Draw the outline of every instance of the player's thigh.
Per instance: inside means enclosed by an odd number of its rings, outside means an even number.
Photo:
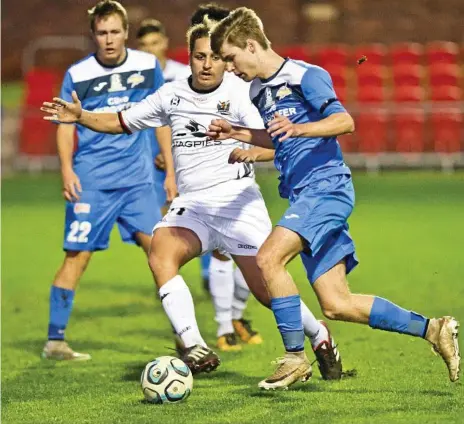
[[[276,226],[261,247],[257,256],[258,266],[263,270],[267,270],[272,271],[273,266],[284,266],[303,250],[304,246],[303,241],[297,233],[284,227]]]
[[[150,261],[176,261],[181,267],[186,261],[211,249],[211,235],[208,227],[197,213],[193,209],[184,207],[177,207],[175,200],[172,206],[166,215],[154,227],[150,253]],[[159,263],[155,266],[162,266]]]
[[[65,251],[90,251],[103,250],[108,247],[110,234],[113,226],[120,212],[121,206],[113,192],[108,191],[94,190],[83,190],[80,201],[75,203],[66,202],[65,211],[65,221],[64,242],[63,247]]]
[[[268,307],[270,306],[270,300],[271,298],[261,271],[257,264],[256,260],[256,256],[244,256],[232,255],[234,261],[241,271],[250,290],[259,302]]]
[[[118,224],[121,236],[125,243],[139,244],[137,234],[141,233],[150,237],[154,226],[161,219],[161,215],[156,194],[155,188],[153,184],[142,184],[121,190],[121,197],[120,201],[122,204],[120,213],[118,217]]]

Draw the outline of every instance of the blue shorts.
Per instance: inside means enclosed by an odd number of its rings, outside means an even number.
[[[110,233],[115,223],[117,223],[123,242],[136,244],[135,233],[139,232],[151,235],[154,226],[161,218],[156,192],[153,184],[144,184],[136,186],[111,190],[84,190],[81,194],[79,202],[74,203],[66,202],[64,241],[63,250],[78,251],[95,251],[108,249]]]
[[[296,233],[304,240],[305,250],[300,254],[306,270],[308,279],[312,284],[322,275],[328,271],[340,261],[345,259],[348,274],[358,263],[353,241],[348,231],[347,220],[353,210],[355,195],[350,175],[335,175],[312,182],[306,186],[295,191],[290,199],[290,206],[277,225],[288,229]]]

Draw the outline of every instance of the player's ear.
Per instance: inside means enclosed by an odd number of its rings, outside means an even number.
[[[247,41],[247,48],[251,53],[255,53],[256,50],[255,47],[253,40],[249,39]]]

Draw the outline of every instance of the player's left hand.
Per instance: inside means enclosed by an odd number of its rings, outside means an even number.
[[[165,166],[165,161],[163,156],[160,152],[155,158],[155,160],[154,162],[157,169],[163,171],[166,169]]]
[[[164,183],[164,188],[166,192],[166,198],[167,202],[172,202],[177,195],[178,194],[177,187],[174,174],[171,176],[166,176]]]
[[[239,148],[235,148],[231,153],[229,157],[228,162],[229,164],[240,163],[252,163],[256,162],[257,158],[255,153],[252,151],[244,149]]]
[[[282,142],[293,136],[297,136],[297,131],[296,124],[292,123],[287,117],[282,116],[276,112],[273,119],[269,122],[267,132],[273,137],[278,135],[283,134],[277,141]]]

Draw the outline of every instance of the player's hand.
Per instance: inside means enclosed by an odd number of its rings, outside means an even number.
[[[268,127],[267,132],[273,137],[283,134],[277,141],[282,142],[293,136],[293,137],[298,136],[298,132],[295,124],[290,121],[287,117],[282,116],[276,112],[273,119],[268,123]]]
[[[72,102],[68,102],[62,99],[57,97],[53,98],[53,102],[43,102],[43,105],[40,110],[49,114],[43,117],[44,120],[54,121],[62,123],[76,123],[82,115],[82,106],[80,101],[75,90],[72,93]]]
[[[163,156],[160,152],[155,158],[154,164],[155,162],[155,167],[159,170],[163,171],[166,169],[165,166],[165,161]]]
[[[231,138],[232,132],[232,125],[225,120],[221,119],[215,119],[211,121],[211,122],[206,133],[207,136],[214,140],[223,140]]]
[[[177,195],[178,193],[174,174],[173,176],[166,176],[164,183],[164,188],[166,192],[166,198],[167,202],[172,202]]]
[[[81,184],[79,178],[71,168],[66,170],[62,170],[63,190],[63,197],[70,202],[80,201],[80,193],[82,193],[82,189]]]
[[[239,148],[235,148],[231,153],[229,157],[228,162],[229,164],[240,163],[252,163],[256,162],[257,158],[256,154],[253,151]]]

